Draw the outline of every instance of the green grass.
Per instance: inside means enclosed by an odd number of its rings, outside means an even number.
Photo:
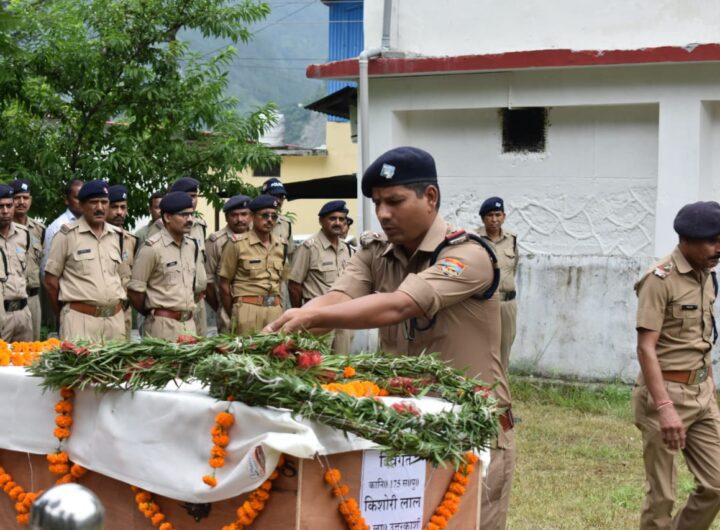
[[[626,384],[590,385],[559,383],[545,383],[535,378],[511,378],[514,412],[521,420],[516,429],[518,456],[515,471],[508,527],[513,530],[576,529],[632,529],[638,527],[640,509],[644,495],[644,476],[640,433],[633,424],[630,406],[631,388]],[[681,507],[695,485],[681,458],[677,508]],[[720,521],[711,528],[720,530]]]

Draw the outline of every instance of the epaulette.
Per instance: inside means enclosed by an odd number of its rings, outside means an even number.
[[[673,262],[666,262],[662,263],[654,267],[653,274],[661,279],[665,279],[669,275],[670,275],[674,268]]]
[[[33,218],[29,218],[29,223],[27,224],[32,225],[30,224],[36,225],[42,228],[43,230],[46,229],[46,225],[39,221]]]
[[[23,231],[29,232],[30,230],[30,228],[24,225],[17,223],[13,222],[13,225],[18,229],[25,230]]]
[[[65,234],[69,233],[71,230],[75,229],[79,227],[78,221],[74,221],[74,222],[63,224],[60,229],[61,232]]]
[[[212,233],[208,238],[211,242],[215,242],[218,238],[218,237],[217,233]]]
[[[132,233],[124,229],[123,228],[123,232],[124,236],[131,238],[129,239],[137,240],[137,236],[136,236]]]
[[[145,239],[145,245],[150,246],[154,245],[156,243],[161,239],[162,235],[161,233],[157,233]]]
[[[245,239],[249,236],[249,232],[244,232],[246,233],[239,234],[233,233],[231,237],[231,238],[233,242],[237,242],[241,241]]]
[[[384,235],[376,232],[366,231],[361,234],[359,240],[362,248],[369,248],[370,245],[377,243],[382,244],[386,244],[387,240]]]
[[[303,241],[303,246],[310,248],[317,246],[318,241],[317,240],[314,236],[310,236]]]
[[[194,222],[197,224],[207,227],[207,223],[203,218],[199,217],[194,217]]]

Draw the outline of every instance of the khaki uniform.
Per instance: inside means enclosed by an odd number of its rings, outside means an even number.
[[[2,329],[2,339],[8,342],[32,340],[32,316],[28,306],[27,293],[27,279],[30,256],[33,251],[31,234],[29,229],[22,225],[12,222],[7,237],[0,235],[0,243],[7,258],[8,264],[8,280],[2,284],[4,307],[6,315]]]
[[[333,246],[323,232],[319,232],[308,238],[295,251],[288,280],[301,284],[303,303],[327,293],[333,284],[341,274],[350,258],[350,251],[349,246],[340,240],[337,248]],[[338,353],[349,354],[353,334],[348,330],[336,330],[333,339],[333,350]]]
[[[498,295],[500,300],[501,322],[502,329],[501,334],[501,356],[504,368],[508,368],[512,345],[516,336],[517,316],[516,291],[515,276],[516,276],[519,256],[517,249],[517,236],[511,232],[502,229],[500,239],[493,242],[487,235],[486,229],[483,225],[478,230],[479,235],[492,243],[495,249],[501,275],[498,290]]]
[[[196,329],[192,314],[195,309],[195,294],[203,290],[206,284],[205,271],[199,246],[195,240],[189,236],[184,237],[181,245],[177,244],[169,233],[163,227],[160,232],[147,238],[136,259],[128,289],[134,291],[146,294],[145,307],[147,314],[144,324],[144,335],[174,341],[180,334],[196,334]],[[178,313],[177,318],[155,314],[155,310],[165,310]]]
[[[61,230],[53,238],[45,271],[59,278],[60,291],[59,300],[63,305],[60,315],[60,339],[84,339],[90,341],[105,341],[125,338],[124,316],[122,312],[122,302],[126,297],[120,276],[122,259],[120,248],[121,230],[106,222],[104,226],[102,235],[98,238],[93,232],[85,219],[81,218],[77,221],[62,226]],[[86,304],[96,308],[98,316],[86,314],[70,307],[74,303]]]
[[[28,254],[27,285],[27,290],[28,306],[30,310],[32,318],[32,340],[37,341],[40,339],[41,322],[42,318],[40,295],[40,266],[43,254],[43,242],[46,228],[44,224],[32,218],[28,217],[26,227],[30,230],[31,238],[31,249]]]
[[[136,236],[126,230],[123,230],[124,239],[123,246],[123,251],[121,257],[122,261],[120,269],[120,273],[123,287],[126,291],[131,278],[132,270],[136,249],[137,240]],[[124,320],[127,340],[131,340],[132,324],[132,309],[125,298],[125,303],[128,307],[124,311]]]
[[[278,218],[273,230],[272,234],[287,243],[287,260],[289,264],[291,262],[296,248],[292,233],[292,221],[286,216],[279,213]],[[286,310],[292,308],[290,301],[287,283],[287,278],[283,278],[281,294],[284,302],[283,306]]]
[[[470,296],[486,291],[493,283],[494,271],[488,252],[476,242],[470,241],[448,246],[441,252],[435,265],[429,266],[430,256],[447,235],[455,230],[438,215],[415,253],[409,257],[382,236],[375,234],[363,234],[360,248],[330,290],[342,292],[354,299],[377,292],[388,293],[398,290],[410,296],[429,318],[436,317],[435,324],[425,331],[413,328],[408,321],[379,329],[380,349],[402,355],[418,355],[423,352],[437,352],[455,368],[467,368],[469,376],[476,376],[489,383],[498,382],[495,391],[501,408],[510,408],[510,391],[500,354],[500,311],[497,296],[487,300],[479,300]],[[491,453],[491,462],[483,490],[481,514],[483,530],[505,528],[514,461],[514,434],[511,428],[501,432],[496,446]],[[418,327],[429,326],[428,318],[418,318]]]
[[[285,260],[285,242],[272,234],[268,248],[261,242],[254,230],[245,233],[235,235],[231,244],[225,244],[221,258],[219,276],[231,282],[231,291],[233,302],[231,321],[236,333],[242,335],[261,330],[268,324],[279,317],[282,313],[281,283],[284,274]]]
[[[205,244],[207,229],[207,224],[201,217],[195,217],[189,236],[198,241],[203,259],[203,264],[205,259]],[[207,313],[204,299],[198,302],[193,313],[196,327],[196,334],[200,336],[207,336]],[[163,226],[162,218],[160,218],[151,224],[147,232],[147,238],[159,233]]]
[[[205,265],[207,280],[208,284],[213,284],[213,288],[218,292],[218,277],[220,269],[220,261],[223,249],[227,242],[233,239],[234,234],[226,225],[223,229],[210,235],[205,244],[205,249],[206,261]],[[228,333],[230,330],[230,317],[226,313],[221,302],[220,306],[216,314],[216,319],[217,329],[219,334]],[[220,298],[218,293],[218,301]]]
[[[656,407],[641,373],[633,392],[633,409],[636,425],[643,434],[643,454],[647,483],[640,527],[644,529],[705,529],[710,527],[720,507],[720,416],[715,395],[715,386],[711,377],[698,384],[687,384],[665,380],[665,387],[683,424],[686,434],[686,445],[683,451],[688,467],[695,477],[696,487],[689,497],[685,507],[672,518],[671,514],[676,496],[676,451],[668,449],[663,440]],[[695,272],[677,247],[672,253],[649,269],[635,287],[638,297],[637,328],[660,332],[655,351],[662,371],[699,371],[700,379],[711,368],[711,352],[713,337],[713,309],[715,298],[715,289],[709,271],[701,273]]]
[[[143,245],[148,236],[148,232],[153,224],[153,221],[151,221],[147,224],[136,230],[134,234],[137,240],[137,244],[136,251],[138,251]]]

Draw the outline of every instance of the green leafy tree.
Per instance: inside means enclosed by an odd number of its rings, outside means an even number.
[[[233,43],[246,42],[252,37],[247,27],[269,15],[269,5],[256,0],[233,2],[225,0],[10,0],[6,6],[14,21],[13,39],[20,53],[0,53],[0,70],[5,72],[0,100],[0,179],[27,178],[35,184],[36,215],[49,219],[63,209],[60,190],[69,179],[104,179],[111,183],[124,183],[129,187],[131,219],[145,213],[148,195],[181,176],[194,176],[203,180],[202,194],[217,204],[219,195],[236,193],[246,186],[235,175],[246,167],[268,167],[276,162],[275,155],[256,141],[273,120],[273,105],[261,107],[246,115],[237,114],[238,101],[225,95],[227,67],[236,50],[231,46],[207,57],[191,52],[181,33],[185,30],[195,30],[210,38],[230,39]]]

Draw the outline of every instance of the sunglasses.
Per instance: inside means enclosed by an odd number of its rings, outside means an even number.
[[[271,219],[275,222],[278,218],[278,214],[274,213],[264,213],[260,214],[255,214],[265,220],[267,220]]]

